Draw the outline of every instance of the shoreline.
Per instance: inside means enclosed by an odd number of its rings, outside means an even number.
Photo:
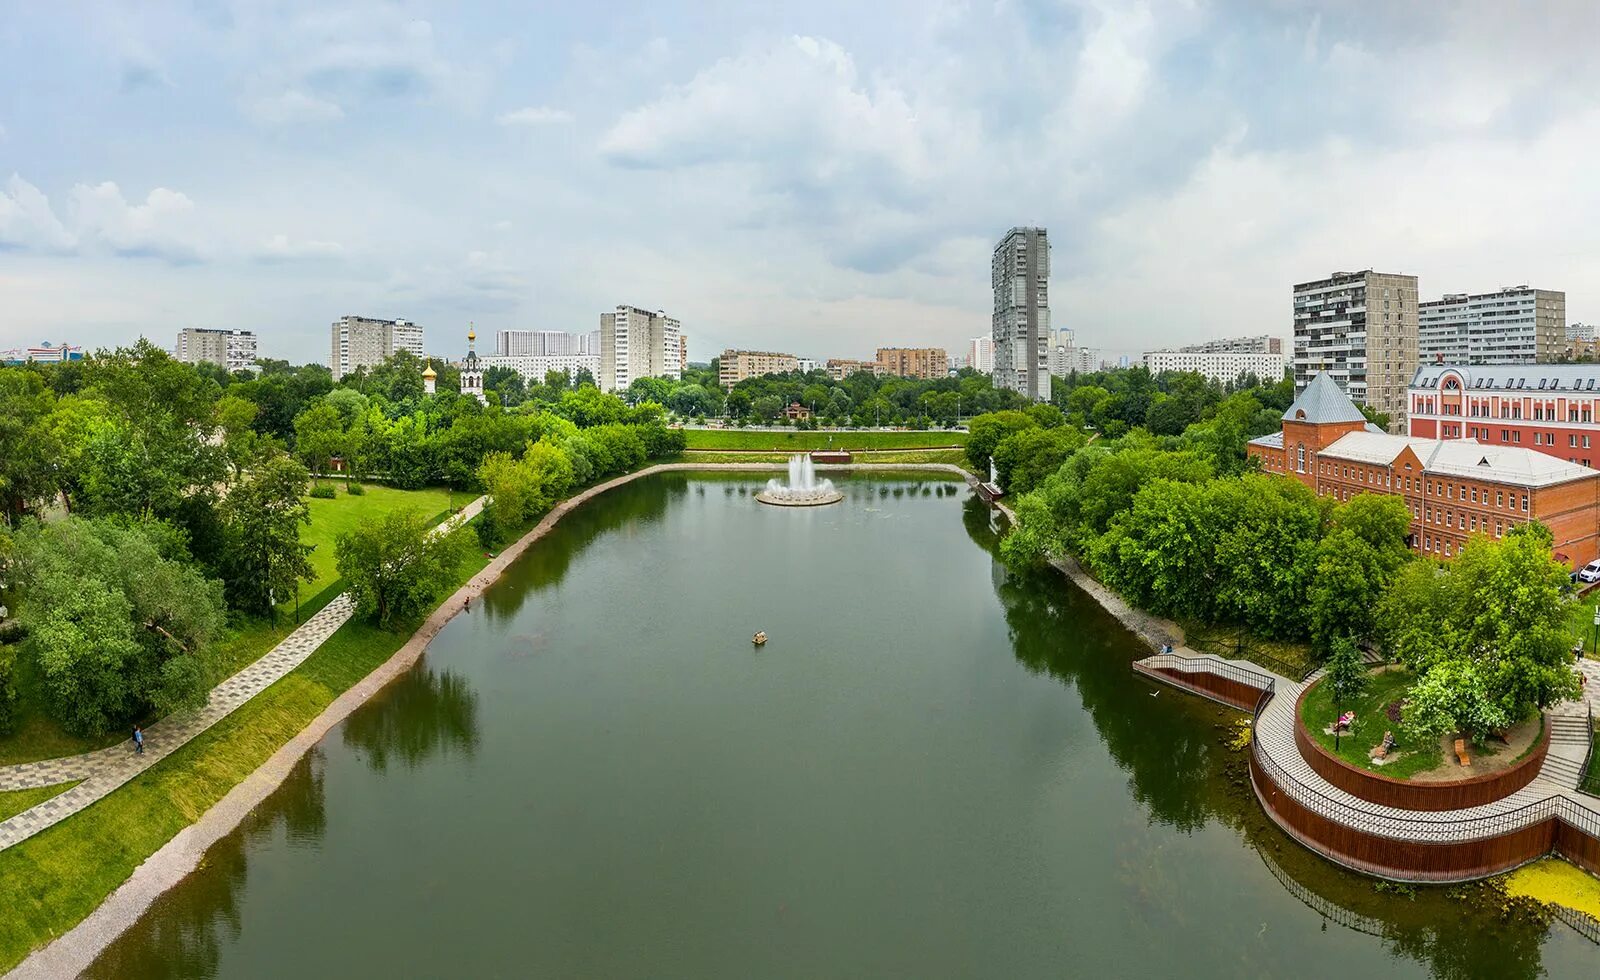
[[[227,792],[219,801],[150,856],[89,915],[47,945],[32,952],[6,976],[6,980],[76,976],[88,968],[99,955],[138,920],[158,898],[198,868],[208,848],[238,828],[245,818],[288,778],[295,766],[338,724],[420,661],[434,636],[499,577],[526,549],[546,535],[565,515],[607,491],[647,476],[668,472],[783,472],[785,463],[658,463],[598,484],[560,502],[531,529],[443,601],[391,657],[339,695],[318,716],[274,752],[266,761]],[[977,478],[953,463],[865,463],[818,466],[819,470],[878,472],[941,472],[961,477],[971,486]]]

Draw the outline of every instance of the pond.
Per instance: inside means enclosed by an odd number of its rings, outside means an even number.
[[[1144,651],[1112,618],[1054,573],[1016,576],[997,563],[991,514],[962,484],[924,477],[856,476],[839,481],[843,503],[818,509],[774,509],[756,503],[757,476],[660,474],[614,490],[573,513],[435,639],[422,664],[332,732],[249,822],[210,850],[203,868],[164,897],[92,967],[91,976],[1006,977],[1083,976],[1595,976],[1600,950],[1565,927],[1503,916],[1450,890],[1385,891],[1321,862],[1266,823],[1248,790],[1242,754],[1228,746],[1239,714],[1140,680],[1127,665]]]

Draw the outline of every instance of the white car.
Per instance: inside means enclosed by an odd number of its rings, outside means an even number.
[[[1592,583],[1600,581],[1600,560],[1590,562],[1576,573],[1578,580],[1587,583]]]

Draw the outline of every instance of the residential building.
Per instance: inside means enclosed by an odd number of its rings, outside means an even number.
[[[740,381],[769,374],[785,374],[799,370],[799,360],[795,355],[775,352],[725,349],[719,359],[719,384],[729,390]]]
[[[966,360],[966,366],[982,373],[988,374],[993,372],[994,363],[993,358],[993,336],[981,336],[969,339]]]
[[[1049,370],[1052,376],[1066,377],[1074,373],[1086,373],[1098,370],[1100,366],[1100,353],[1097,349],[1058,344],[1051,347],[1049,353]]]
[[[1417,437],[1471,440],[1482,444],[1522,446],[1563,460],[1593,467],[1600,459],[1600,363],[1573,364],[1501,365],[1422,365],[1417,370],[1408,391],[1408,434]]]
[[[1580,338],[1569,338],[1565,343],[1563,354],[1563,359],[1568,362],[1594,362],[1600,352],[1600,342],[1592,338],[1588,339]]]
[[[826,361],[825,369],[834,380],[842,380],[846,377],[859,371],[878,374],[878,362],[847,359],[831,358]]]
[[[330,367],[334,382],[361,368],[374,367],[403,349],[419,357],[423,356],[423,330],[419,325],[403,319],[385,320],[348,315],[334,321],[331,327],[331,342]]]
[[[490,356],[553,356],[598,355],[598,332],[578,333],[559,331],[525,330],[499,330],[497,336],[495,354]]]
[[[889,347],[876,349],[877,371],[878,375],[928,379],[947,377],[949,370],[948,352],[940,348],[908,348]]]
[[[1282,353],[1231,351],[1193,351],[1181,349],[1146,351],[1143,357],[1144,366],[1153,374],[1169,371],[1192,371],[1203,375],[1209,379],[1223,383],[1233,382],[1244,375],[1252,375],[1269,384],[1275,383],[1283,378],[1288,366],[1288,358]]]
[[[564,372],[571,378],[576,379],[582,371],[587,371],[591,378],[598,379],[600,367],[599,355],[581,354],[567,355],[488,355],[479,358],[484,370],[494,367],[506,367],[515,371],[529,384],[542,384],[548,372]]]
[[[1394,427],[1403,429],[1407,385],[1418,364],[1417,277],[1364,270],[1360,272],[1335,272],[1325,279],[1296,284],[1293,288],[1293,360],[1296,391],[1303,391],[1314,375],[1326,373],[1356,402],[1390,415]]]
[[[257,337],[253,331],[201,328],[184,328],[179,332],[174,351],[176,360],[191,364],[206,362],[217,365],[230,372],[249,368],[257,358]]]
[[[689,364],[688,349],[688,343],[686,335],[680,334],[678,342],[679,346],[678,352],[679,356],[679,376],[688,369]]]
[[[1282,337],[1267,335],[1209,340],[1203,343],[1179,346],[1175,350],[1186,353],[1240,353],[1263,354],[1284,354]]]
[[[1567,323],[1565,334],[1567,339],[1592,341],[1596,340],[1596,326],[1579,322]]]
[[[1247,451],[1266,471],[1297,479],[1318,494],[1344,503],[1360,492],[1399,495],[1412,515],[1408,544],[1419,553],[1435,557],[1454,557],[1472,534],[1503,536],[1507,529],[1537,519],[1555,533],[1554,557],[1570,568],[1580,567],[1600,554],[1600,471],[1525,447],[1480,444],[1469,439],[1390,435],[1370,424],[1329,373],[1316,373],[1283,416],[1280,432],[1249,441]]]
[[[0,352],[0,364],[16,365],[29,362],[42,363],[58,363],[82,360],[84,355],[81,346],[45,342],[35,347],[10,349]]]
[[[1050,318],[1048,296],[1050,257],[1047,229],[1033,227],[1013,227],[993,250],[991,273],[993,293],[992,330],[993,377],[995,386],[1016,391],[1038,401],[1050,396]]]
[[[603,391],[625,390],[636,378],[655,377],[680,378],[683,350],[680,341],[682,330],[680,321],[659,311],[653,312],[626,305],[618,305],[613,312],[601,314],[600,331],[600,372],[597,379]]]
[[[797,358],[797,370],[803,373],[807,374],[818,369],[818,363],[814,358],[801,357]]]
[[[1556,363],[1565,351],[1566,329],[1565,292],[1533,289],[1523,285],[1483,294],[1446,294],[1443,298],[1418,304],[1419,342],[1419,362],[1482,365]]]

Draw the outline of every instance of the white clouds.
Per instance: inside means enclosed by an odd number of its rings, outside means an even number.
[[[570,112],[546,106],[530,106],[499,114],[495,119],[499,125],[509,127],[535,127],[556,124],[570,123],[573,118]]]
[[[44,193],[18,175],[12,175],[0,200],[0,245],[46,254],[109,252],[116,255],[159,258],[177,264],[196,262],[203,256],[194,205],[186,195],[164,188],[153,189],[142,203],[129,204],[116,184],[108,181],[97,185],[76,184],[69,195],[68,220],[60,219]]]
[[[273,262],[308,260],[327,260],[341,258],[346,251],[339,242],[311,239],[290,239],[287,235],[280,233],[272,236],[262,243],[256,254],[258,260]]]
[[[314,97],[298,90],[290,89],[276,95],[256,99],[246,104],[246,112],[257,121],[272,125],[286,125],[335,121],[344,117],[344,111],[335,103]]]
[[[11,248],[50,253],[71,251],[76,245],[77,239],[55,215],[46,196],[36,187],[14,173],[6,184],[4,193],[0,193],[0,249]]]

